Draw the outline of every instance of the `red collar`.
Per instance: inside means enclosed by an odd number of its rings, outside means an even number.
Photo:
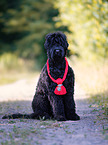
[[[62,83],[63,83],[66,78],[68,71],[68,62],[66,58],[65,56],[66,66],[64,75],[62,79],[60,78],[59,78],[55,80],[50,74],[49,66],[49,62],[48,61],[50,60],[47,60],[47,68],[48,74],[51,79],[54,83],[57,83],[57,87],[55,89],[54,93],[57,95],[64,95],[68,92],[66,92],[66,88],[64,87]]]

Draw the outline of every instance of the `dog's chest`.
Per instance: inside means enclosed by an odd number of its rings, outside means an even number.
[[[53,67],[54,68],[50,68],[50,71],[51,75],[54,79],[63,78],[63,77],[65,70],[63,68],[59,68]]]

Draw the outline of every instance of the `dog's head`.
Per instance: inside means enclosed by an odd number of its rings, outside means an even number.
[[[61,60],[65,57],[68,46],[68,44],[67,40],[66,35],[61,32],[54,32],[56,33],[51,33],[47,35],[46,36],[46,40],[44,45],[46,50],[47,50],[48,57],[53,60],[56,61],[57,60]]]

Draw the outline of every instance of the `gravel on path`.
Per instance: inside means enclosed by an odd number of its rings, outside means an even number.
[[[47,120],[45,121],[41,120],[19,119],[13,119],[15,120],[9,119],[3,120],[2,117],[4,114],[15,113],[19,112],[20,113],[31,113],[32,111],[31,106],[31,102],[33,98],[34,92],[35,94],[36,83],[38,79],[39,78],[36,78],[32,80],[22,80],[15,82],[15,83],[2,86],[0,86],[0,145],[80,145],[108,145],[108,122],[107,118],[102,120],[98,119],[99,113],[99,109],[95,107],[90,107],[90,104],[88,104],[88,97],[90,96],[85,95],[85,92],[76,84],[75,93],[76,109],[79,116],[80,114],[81,120],[79,121],[60,121],[62,122],[51,120]]]

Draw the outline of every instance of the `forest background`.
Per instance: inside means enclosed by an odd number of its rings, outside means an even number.
[[[53,0],[55,1],[47,0],[1,0],[0,3],[0,85],[12,82],[22,77],[25,77],[27,73],[32,74],[40,71],[46,61],[47,57],[45,49],[44,50],[45,35],[51,32],[58,31],[64,32],[67,36],[69,43],[69,50],[68,55],[69,59],[72,64],[75,71],[76,76],[76,80],[86,91],[92,98],[93,103],[95,103],[104,110],[103,114],[107,115],[108,110],[107,106],[108,100],[108,38],[108,1],[106,0]]]

